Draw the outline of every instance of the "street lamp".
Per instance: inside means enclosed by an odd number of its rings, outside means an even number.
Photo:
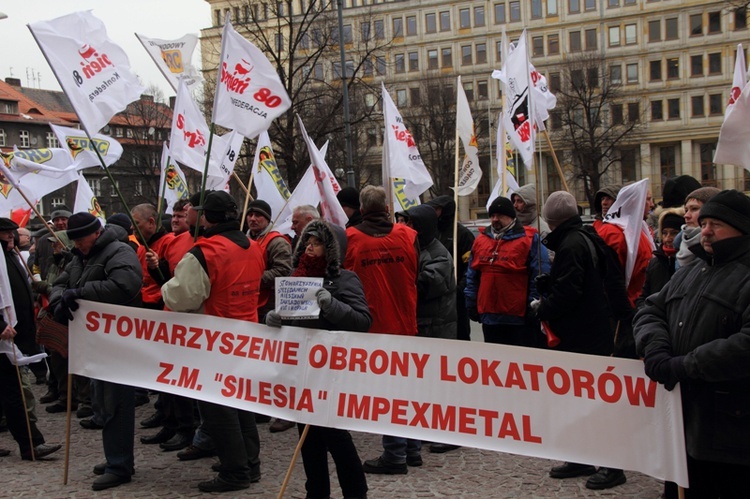
[[[344,42],[343,19],[343,0],[338,0],[337,4],[339,37],[338,38],[340,50],[341,72],[345,130],[346,154],[346,164],[347,168],[346,172],[347,182],[348,186],[356,188],[355,183],[355,173],[353,169],[350,117],[349,114],[349,101],[347,80],[346,57]]]

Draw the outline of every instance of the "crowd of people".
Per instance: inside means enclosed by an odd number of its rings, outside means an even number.
[[[54,209],[48,226],[32,233],[6,218],[0,218],[0,236],[15,313],[15,326],[7,315],[0,319],[1,340],[11,340],[24,355],[38,353],[36,330],[69,323],[81,300],[225,317],[277,327],[293,326],[462,340],[470,340],[470,320],[481,324],[484,342],[643,360],[646,374],[669,390],[681,385],[690,485],[686,497],[742,497],[750,459],[748,338],[750,333],[750,199],[742,192],[705,187],[689,176],[667,180],[659,208],[646,196],[637,247],[630,248],[622,226],[608,222],[607,213],[616,202],[622,187],[608,184],[595,195],[593,225],[584,224],[575,198],[564,190],[550,194],[539,215],[536,188],[527,184],[509,197],[497,197],[488,208],[489,224],[476,236],[457,221],[454,198],[442,195],[402,212],[391,214],[385,189],[375,186],[342,189],[337,196],[349,219],[346,229],[323,221],[314,205],[295,206],[292,215],[293,238],[276,230],[271,206],[260,198],[252,201],[243,215],[230,194],[212,190],[175,203],[170,222],[165,224],[157,207],[146,203],[109,217],[105,224],[89,213]],[[0,400],[6,424],[24,459],[41,459],[62,447],[46,443],[37,426],[32,383],[47,383],[48,392],[38,400],[51,412],[64,412],[70,403],[83,428],[102,431],[104,460],[94,466],[94,491],[129,483],[134,472],[135,405],[149,401],[148,392],[131,386],[75,376],[70,390],[65,353],[48,347],[48,361],[17,370],[7,357],[0,355]],[[261,479],[260,437],[257,425],[263,415],[160,392],[151,415],[138,424],[160,430],[140,441],[176,453],[182,461],[218,455],[214,478],[198,483],[202,492],[242,491]],[[348,431],[275,420],[270,427],[272,433],[296,427],[306,437],[301,448],[308,499],[330,498],[328,452],[332,456],[344,498],[366,498],[368,474],[403,474],[422,463],[422,441],[384,434],[381,455],[362,461]],[[323,277],[325,285],[315,292],[321,315],[313,320],[284,320],[275,309],[275,278],[284,276]],[[608,489],[627,482],[624,470],[568,461],[549,470],[554,479],[585,477],[587,489]],[[429,452],[443,453],[459,449],[456,445],[431,442]],[[677,486],[665,483],[666,498],[677,497]],[[627,274],[629,253],[636,256]]]

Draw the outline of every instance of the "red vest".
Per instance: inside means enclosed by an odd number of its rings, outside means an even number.
[[[266,270],[267,260],[267,248],[271,241],[278,237],[282,237],[288,242],[290,242],[289,237],[281,233],[275,231],[271,231],[264,236],[259,237],[257,243],[259,245],[262,252],[264,267]],[[272,284],[272,287],[268,288],[261,287],[258,302],[258,309],[260,309],[267,305],[272,293],[275,293],[275,288]]]
[[[194,234],[190,231],[186,231],[174,237],[165,249],[164,254],[159,256],[165,259],[168,263],[170,274],[174,276],[174,269],[187,252],[194,246]]]
[[[142,300],[144,304],[149,304],[153,305],[158,304],[161,300],[161,286],[156,283],[149,273],[146,261],[146,251],[145,246],[141,245],[137,248],[137,252],[143,271]],[[166,233],[154,241],[149,244],[149,248],[161,257],[169,243],[175,236],[171,233]]]
[[[210,296],[203,303],[205,314],[254,322],[258,322],[257,304],[261,278],[264,268],[263,257],[258,244],[250,240],[250,247],[245,250],[227,238],[219,234],[209,238],[202,238],[197,241],[195,246],[200,248],[204,256],[209,279],[211,284]]]
[[[344,268],[354,271],[362,281],[367,301],[373,320],[370,332],[415,336],[417,332],[416,309],[417,292],[416,287],[418,264],[418,257],[415,245],[417,234],[413,229],[401,224],[395,224],[391,232],[385,237],[373,237],[363,233],[355,226],[347,229],[348,246],[344,263]]]
[[[472,247],[472,269],[481,273],[479,280],[479,288],[477,294],[477,308],[479,313],[487,313],[521,317],[525,316],[527,303],[529,275],[527,264],[532,246],[534,236],[538,231],[528,225],[525,229],[525,236],[506,240],[502,239],[497,240],[485,235],[481,235],[476,238]]]

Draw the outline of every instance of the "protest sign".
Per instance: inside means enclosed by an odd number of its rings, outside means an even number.
[[[316,292],[323,287],[323,278],[297,277],[277,277],[275,280],[275,302],[276,306],[275,311],[280,315],[282,319],[311,319],[318,318],[320,313],[320,308],[317,302]]]

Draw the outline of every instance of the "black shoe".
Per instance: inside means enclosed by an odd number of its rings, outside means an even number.
[[[96,475],[104,475],[106,470],[106,467],[108,463],[105,461],[105,462],[98,464],[93,467],[93,473]],[[131,474],[134,475],[135,473],[135,469],[131,469]]]
[[[132,480],[130,476],[121,476],[109,473],[105,473],[100,476],[93,481],[92,485],[92,489],[96,491],[116,487],[123,484],[128,483]]]
[[[79,421],[80,426],[84,428],[85,429],[94,430],[98,430],[103,429],[103,426],[97,423],[92,419],[83,419]]]
[[[624,484],[626,481],[626,477],[623,470],[603,467],[600,467],[598,471],[587,480],[586,484],[586,488],[594,490],[600,490],[612,488],[616,486]]]
[[[365,473],[380,474],[408,474],[407,463],[391,463],[385,460],[381,456],[375,459],[367,460],[363,463],[363,470]]]
[[[407,466],[418,467],[422,466],[423,462],[423,461],[420,454],[417,454],[413,455],[407,455],[406,462]]]
[[[80,419],[83,418],[89,418],[93,415],[93,411],[91,407],[87,406],[81,405],[76,412],[76,417]]]
[[[176,432],[172,429],[162,428],[159,432],[154,435],[150,436],[145,436],[140,438],[141,443],[146,444],[159,444],[164,443],[168,441],[175,436]]]
[[[35,459],[40,459],[45,457],[61,449],[62,445],[58,444],[41,444],[34,447],[33,452]],[[21,457],[24,460],[32,460],[32,452],[22,453]]]
[[[292,421],[289,421],[278,418],[276,418],[273,423],[269,426],[269,431],[272,433],[282,432],[292,428],[296,426],[296,423]]]
[[[250,483],[255,483],[260,481],[261,477],[261,473],[259,467],[254,470],[251,469]],[[223,470],[222,466],[220,462],[216,462],[212,464],[211,469],[213,471],[219,473]]]
[[[429,452],[434,453],[443,453],[459,449],[461,447],[458,445],[438,443],[432,443],[429,448]]]
[[[0,457],[5,457],[9,455],[10,455],[11,451],[6,449],[0,449]]]
[[[223,492],[243,490],[249,488],[250,484],[234,483],[227,482],[219,477],[216,477],[212,480],[199,483],[198,488],[203,492]]]
[[[215,455],[215,450],[207,450],[201,449],[193,445],[189,445],[183,451],[176,453],[179,460],[187,461],[200,459],[206,457],[210,457]]]
[[[596,471],[595,466],[576,463],[570,463],[566,462],[562,465],[558,466],[552,468],[549,473],[550,477],[559,479],[593,475]]]
[[[66,402],[61,401],[57,401],[55,404],[50,405],[45,408],[46,412],[51,413],[59,413],[66,412],[67,410]],[[71,410],[76,410],[78,405],[74,403],[71,406]]]
[[[40,403],[44,404],[48,404],[57,401],[59,397],[59,394],[55,392],[50,391],[46,391],[48,392],[39,399]]]
[[[191,445],[193,438],[193,434],[191,433],[177,432],[172,438],[165,442],[159,445],[162,450],[167,451],[176,451],[184,449]]]
[[[155,411],[151,416],[140,422],[140,426],[144,428],[154,428],[162,426],[164,419],[164,415],[159,411]]]

